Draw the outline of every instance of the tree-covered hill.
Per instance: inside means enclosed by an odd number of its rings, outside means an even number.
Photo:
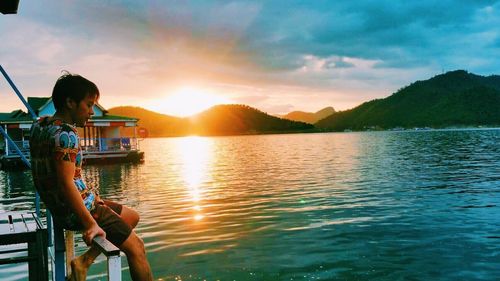
[[[285,115],[281,116],[283,118],[295,121],[303,122],[311,124],[317,123],[316,122],[329,116],[334,113],[335,113],[335,111],[333,107],[326,107],[314,113],[310,112],[296,111],[291,112]]]
[[[189,134],[189,121],[186,119],[162,114],[144,109],[140,107],[126,106],[121,106],[108,109],[109,114],[131,117],[138,118],[138,126],[147,129],[150,137],[176,136]]]
[[[110,114],[139,118],[138,125],[147,129],[150,137],[178,136],[182,136],[194,134],[199,135],[228,135],[251,134],[269,133],[292,132],[298,132],[315,129],[313,125],[279,118],[267,114],[258,110],[245,105],[217,105],[199,114],[186,118],[181,118],[165,115],[147,110],[139,107],[125,106],[112,108],[108,110]]]
[[[202,135],[230,135],[243,134],[266,133],[295,132],[314,129],[313,125],[302,122],[297,122],[272,116],[256,109],[245,105],[218,105],[190,118],[192,123],[192,132]]]
[[[496,125],[500,125],[500,76],[496,75],[486,77],[472,74],[462,70],[458,70],[435,76],[428,80],[415,82],[408,86],[401,89],[387,98],[372,100],[352,109],[335,113],[328,117],[315,123],[316,127],[329,130],[339,131],[347,129],[360,130],[369,127],[377,127],[383,129],[398,127],[430,127]]]

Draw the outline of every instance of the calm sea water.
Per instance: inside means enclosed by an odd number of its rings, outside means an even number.
[[[102,196],[122,202],[138,210],[143,217],[136,231],[144,239],[155,278],[166,280],[500,280],[500,130],[461,130],[455,131],[383,132],[273,135],[203,138],[199,137],[147,139],[141,143],[147,160],[142,164],[88,166],[84,174],[88,183],[98,185]],[[33,189],[29,172],[2,172],[0,176],[0,210],[24,210],[33,208]],[[26,265],[0,267],[0,280],[26,279]],[[103,281],[104,261],[102,257],[92,268],[89,279]],[[124,280],[129,280],[127,264],[123,257]],[[84,249],[82,241],[78,239],[79,251]]]

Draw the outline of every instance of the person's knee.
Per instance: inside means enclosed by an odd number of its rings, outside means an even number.
[[[126,223],[127,223],[133,228],[135,228],[139,222],[140,221],[140,217],[138,212],[130,208],[124,206],[124,208],[122,212],[122,217]]]
[[[145,248],[143,240],[133,231],[132,232],[125,242],[122,245],[121,250],[123,250],[127,256],[145,256]]]
[[[140,220],[140,216],[138,212],[134,210],[132,210],[133,212],[131,224],[132,228],[135,228],[136,227]]]

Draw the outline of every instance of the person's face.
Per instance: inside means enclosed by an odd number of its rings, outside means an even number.
[[[78,103],[73,111],[73,120],[77,127],[83,127],[90,117],[94,114],[93,109],[94,104],[96,103],[96,99],[97,99],[96,95],[88,95]]]

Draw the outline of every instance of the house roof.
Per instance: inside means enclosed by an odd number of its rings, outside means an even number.
[[[33,121],[32,117],[28,114],[19,109],[13,111],[9,113],[0,113],[0,123],[28,123]]]
[[[121,121],[127,121],[136,122],[139,120],[136,118],[122,116],[112,115],[107,115],[107,114],[103,116],[92,116],[90,120],[91,121],[108,121],[112,120]]]
[[[33,121],[32,116],[20,109],[11,112],[5,113],[0,113],[0,124],[11,123],[29,123]],[[116,121],[121,121],[136,122],[140,120],[132,117],[121,116],[117,115],[110,115],[106,114],[103,116],[91,116],[90,121],[94,122],[105,121],[103,122]],[[30,100],[35,106],[42,104],[41,106],[42,107],[47,103],[48,99],[46,101],[43,105],[42,102],[42,98],[38,98]],[[34,107],[33,110],[37,110]]]
[[[21,110],[16,110],[9,113],[0,113],[0,123],[28,123],[33,121],[30,115],[26,113]],[[122,121],[137,122],[139,119],[135,118],[113,115],[106,115],[104,116],[95,116],[91,117],[90,121],[94,122],[105,121]]]
[[[52,98],[50,97],[28,97],[28,103],[36,113],[37,115],[43,109],[51,102],[52,102]],[[99,104],[97,103],[95,104],[103,113],[107,113],[107,110]]]
[[[13,111],[9,113],[0,113],[0,123],[29,123],[33,121],[32,117],[27,113],[19,109]],[[105,121],[120,121],[137,122],[138,120],[137,118],[106,114],[103,116],[92,116],[90,121],[94,122]],[[49,102],[51,98],[28,98],[28,102],[33,109],[38,113],[40,109],[46,106]],[[103,112],[108,112],[103,109]]]
[[[38,112],[52,99],[49,97],[28,97],[27,103],[28,101],[28,103],[34,111],[38,114]]]

